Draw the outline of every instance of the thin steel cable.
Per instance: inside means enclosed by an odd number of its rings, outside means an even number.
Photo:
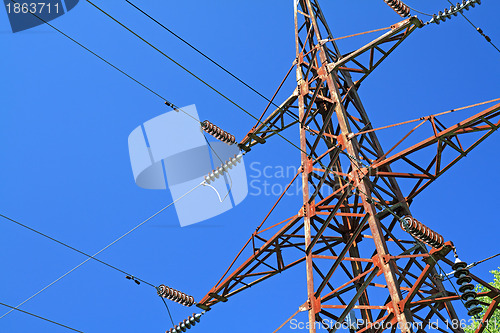
[[[168,208],[190,193],[202,185],[203,183],[199,184],[166,206],[161,209],[157,212],[121,236],[116,239],[112,242],[97,252],[95,254],[68,271],[58,278],[37,292],[25,300],[15,307],[16,309],[18,308],[50,287],[86,263],[122,239],[155,217]],[[0,317],[0,319],[11,313],[15,309],[12,309]]]
[[[12,222],[31,231],[68,248],[87,257],[107,266],[113,269],[126,275],[133,276],[137,280],[151,286],[156,288],[155,285],[140,278],[135,275],[129,273],[108,263],[94,257],[76,248],[54,238],[48,235],[26,225],[16,220],[6,216],[0,213],[0,217],[4,219]]]
[[[88,48],[46,21],[34,13],[29,12],[43,22],[56,31],[81,47],[107,64],[129,78],[160,98],[169,106],[174,110],[178,110],[182,112],[192,118],[199,123],[199,120],[195,118],[174,104],[170,102],[165,98],[161,95],[142,83],[125,72],[107,60]],[[300,151],[306,153],[302,149],[279,133],[276,130],[272,129],[270,125],[266,124],[267,128],[287,142]],[[263,122],[244,109],[238,106],[242,110],[260,123],[264,124]],[[219,92],[203,81],[201,81],[214,90],[220,94]],[[319,162],[326,170],[326,167],[319,161]],[[15,0],[11,0],[12,2],[17,3]],[[108,14],[103,11],[99,8],[104,13],[109,16]],[[234,104],[231,99],[229,101]],[[194,76],[200,80],[199,78]]]
[[[477,265],[494,258],[500,255],[500,253],[498,253],[494,255],[482,260],[476,262],[470,265],[472,265],[471,267],[477,266]]]
[[[405,3],[410,9],[414,11],[423,15],[424,15],[432,17],[434,15],[420,11],[410,6],[406,3]]]
[[[381,202],[378,204],[374,199],[374,198],[365,194],[365,196],[369,197],[375,205],[380,207],[385,206],[385,210],[386,210],[392,215],[406,225],[407,223],[405,220],[394,212],[389,206]],[[441,276],[451,284],[453,288],[457,295],[461,295],[457,289],[451,280],[446,274],[444,270],[439,263],[433,256],[429,256],[436,264],[441,272]],[[421,248],[427,253],[427,249],[423,243],[411,234],[410,235]],[[463,299],[459,298],[465,309],[468,310]],[[477,315],[472,317],[477,320],[480,320],[479,316]],[[489,258],[485,259],[486,260],[496,256],[496,255]],[[484,328],[491,333],[486,327]]]
[[[135,82],[158,97],[162,99],[165,103],[174,109],[182,112],[196,121],[200,122],[191,115],[183,110],[183,109],[178,107],[173,103],[172,103],[163,96],[130,75],[123,70],[113,64],[95,52],[91,50],[62,31],[49,23],[37,15],[31,12],[28,12],[42,21],[50,27],[76,44],[108,65]],[[15,0],[11,0],[12,2],[17,3]]]
[[[223,93],[195,74],[175,60],[159,49],[151,43],[129,28],[105,11],[95,4],[89,0],[85,0],[90,4],[98,10],[121,26],[128,31],[172,62],[192,76],[212,90],[232,104],[255,120],[259,123],[264,124],[264,123],[252,114],[230,98]],[[298,149],[300,150],[302,149],[286,138],[278,132],[272,128],[277,126],[272,126],[268,124],[265,124],[266,127],[284,140]]]
[[[232,178],[229,172],[230,171],[227,171],[227,175],[229,179],[230,183],[229,189],[227,193],[224,197],[224,199],[221,199],[219,194],[217,190],[212,186],[208,184],[205,184],[208,186],[214,189],[214,190],[217,194],[219,197],[219,201],[221,202],[225,201],[227,197],[228,197],[232,190],[233,184]],[[213,148],[206,136],[204,132],[203,134],[204,138],[206,142],[221,164],[221,166],[224,165],[224,162]]]
[[[355,189],[356,190],[361,193],[363,193],[366,197],[370,199],[374,205],[379,207],[379,209],[385,207],[384,211],[385,209],[396,218],[405,224],[407,223],[403,218],[399,216],[394,212],[392,210],[388,205],[381,201],[378,203],[372,196],[367,194],[360,190],[357,186]],[[439,263],[434,257],[430,256],[434,261],[438,267],[441,272],[441,276],[445,279],[449,281],[457,295],[461,295],[453,283],[447,275]],[[417,244],[427,252],[427,249],[423,243],[411,234],[409,235],[414,239]],[[346,153],[341,150],[345,154],[346,154],[348,158],[359,163],[363,163],[356,159],[353,160],[353,158],[350,154]],[[485,259],[475,264],[477,264],[493,258],[499,255],[500,253]],[[466,306],[464,300],[460,299],[460,300],[466,310],[468,310]],[[480,322],[481,320],[478,315],[472,317]],[[361,171],[355,162],[354,164],[357,169]],[[486,324],[485,329],[491,333]]]
[[[29,12],[33,15],[58,32],[69,39],[106,63],[123,74],[142,86],[165,101],[167,105],[171,106],[172,108],[177,109],[182,111],[189,116],[190,115],[185,112],[181,109],[177,107],[162,96],[154,91],[131,76],[108,61],[89,49],[66,34],[52,25],[35,14]],[[191,74],[225,98],[234,104],[260,123],[263,124],[262,122],[250,113],[239,106],[208,84],[186,69],[169,57],[165,55],[168,58],[186,70]],[[131,30],[119,22],[94,4],[87,0],[91,4],[105,14],[110,17],[125,28],[142,40],[149,44],[149,42],[148,42]],[[279,136],[287,142],[296,148],[305,153],[302,149],[268,126],[270,125],[266,125],[269,129]],[[318,159],[317,161],[326,171],[330,170],[324,166]],[[15,0],[11,0],[12,2],[17,3]],[[191,116],[191,117],[197,121],[199,121],[196,119]],[[150,44],[153,48],[157,48]],[[163,53],[159,49],[158,52]]]
[[[160,297],[165,305],[166,308],[168,312],[172,325],[173,326],[175,326],[173,319],[171,315],[171,313],[167,304],[167,303],[164,298],[160,296]]]
[[[225,72],[245,86],[268,102],[277,107],[280,107],[268,98],[257,90],[234,74],[212,58],[196,47],[190,43],[173,31],[157,20],[149,14],[133,3],[129,0],[125,0],[127,3],[147,17],[168,32],[202,56],[211,62]],[[288,112],[290,116],[297,118],[295,114]]]
[[[12,311],[15,310],[29,315],[43,320],[57,325],[79,333],[85,333],[81,331],[65,325],[59,323],[54,321],[37,315],[20,309],[16,308],[6,304],[0,302],[0,305],[7,307],[12,309]]]
[[[196,121],[199,122],[198,120],[183,110],[172,103],[160,94],[155,91],[146,85],[136,79],[104,58],[99,55],[71,37],[34,13],[28,12],[40,20],[59,33],[64,36],[90,53],[105,63],[121,73],[138,84],[152,93],[163,100],[168,106],[172,107],[172,109],[181,111],[182,112]],[[269,129],[296,148],[301,149],[279,133],[274,130],[268,125],[266,125]],[[238,106],[240,108],[245,112],[262,124],[260,120],[247,111]],[[211,88],[220,94],[220,93],[209,85],[207,85]],[[11,0],[12,2],[17,4],[16,0]],[[234,104],[231,99],[229,101]]]
[[[372,201],[372,203],[380,209],[385,207],[384,211],[385,209],[396,218],[402,222],[407,223],[403,218],[399,216],[387,205],[381,201],[379,203],[370,195],[360,190],[357,186],[354,189],[363,194]],[[457,289],[454,285],[441,266],[437,260],[431,256],[430,256],[434,261],[437,265],[442,275],[445,279],[449,281],[457,295],[461,295],[460,294]],[[427,253],[427,249],[423,243],[412,235],[410,235],[420,247],[422,247]],[[464,300],[460,299],[460,300],[466,310],[468,310],[466,306]],[[481,320],[478,315],[472,317],[480,322]],[[353,158],[351,155],[344,152],[348,157],[353,162]],[[493,258],[500,254],[498,254],[484,260],[487,260]],[[491,333],[491,331],[485,326],[486,330]],[[356,163],[353,164],[360,170]],[[354,187],[351,182],[350,187]],[[355,159],[355,161],[360,162],[359,160]]]
[[[249,115],[257,120],[254,116],[234,101],[221,92],[204,80],[185,67],[162,51],[144,38],[122,23],[105,11],[91,1],[87,0],[88,3],[90,4],[102,13],[131,33],[145,43],[161,54],[176,65],[201,82],[232,104]]]
[[[37,15],[29,11],[33,15],[56,31],[84,49],[98,58],[135,82],[155,95],[166,101],[166,99],[158,93],[139,81],[116,66],[107,60],[88,48],[65,33],[59,29],[49,23]],[[17,4],[16,0],[11,0],[12,2]]]
[[[473,26],[478,33],[485,38],[485,40],[489,43],[500,53],[500,49],[493,43],[491,39],[489,41],[488,39],[489,37],[480,31],[480,29],[467,18],[464,13],[460,12],[459,12],[468,22],[471,26]],[[450,0],[447,0],[453,7],[454,5]]]

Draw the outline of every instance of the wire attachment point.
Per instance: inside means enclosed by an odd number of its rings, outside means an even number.
[[[427,24],[434,23],[439,25],[440,23],[452,18],[452,16],[457,16],[459,12],[462,15],[464,10],[469,10],[469,6],[470,7],[474,8],[476,4],[480,5],[482,0],[463,0],[462,3],[458,3],[455,5],[451,5],[450,9],[446,8],[445,7],[444,12],[440,11],[437,15],[433,14],[431,20],[426,23]],[[480,30],[482,29],[477,28],[478,32],[485,36]]]

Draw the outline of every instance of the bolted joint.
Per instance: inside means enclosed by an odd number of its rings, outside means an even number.
[[[309,158],[308,158],[306,162],[301,165],[301,171],[304,173],[309,174],[313,172],[313,160]]]
[[[314,204],[310,204],[308,203],[304,205],[303,205],[300,210],[298,215],[302,217],[311,217],[316,215],[316,207]]]
[[[385,266],[389,264],[390,260],[392,259],[389,253],[384,255],[376,255],[372,257],[372,262],[375,264],[373,265],[379,268],[379,269],[377,273],[377,276],[379,276],[382,274],[383,274]]]

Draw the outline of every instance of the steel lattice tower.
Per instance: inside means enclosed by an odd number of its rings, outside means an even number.
[[[281,197],[242,249],[224,275],[197,305],[205,310],[254,285],[299,264],[305,264],[307,277],[307,298],[298,311],[307,311],[311,333],[316,332],[317,323],[327,319],[341,323],[354,310],[363,323],[356,331],[383,331],[376,323],[399,323],[402,331],[409,331],[412,323],[419,321],[426,325],[435,317],[444,322],[458,319],[454,306],[460,306],[461,295],[450,287],[446,288],[438,273],[439,264],[449,269],[454,264],[445,256],[454,249],[453,243],[440,241],[432,247],[417,241],[400,228],[403,216],[411,216],[410,205],[417,195],[500,126],[500,103],[452,126],[446,126],[435,116],[426,117],[394,146],[385,151],[379,141],[358,94],[359,86],[373,70],[423,22],[414,16],[393,25],[388,32],[353,52],[342,54],[336,44],[317,0],[298,0],[295,5],[296,78],[297,86],[289,98],[266,117],[264,112],[259,121],[238,145],[246,151],[288,128],[296,125],[300,130],[301,168],[296,177],[302,175],[303,207],[297,207],[298,212],[281,221],[270,221],[269,216]],[[490,289],[489,293],[480,293],[494,299],[483,319],[490,318],[500,299],[500,291],[471,274],[471,278]],[[411,133],[426,128],[430,129],[428,138],[405,149],[399,149]],[[403,180],[410,190],[402,192],[400,184]],[[463,332],[461,328],[449,327],[448,331]],[[483,332],[484,325],[476,331]]]

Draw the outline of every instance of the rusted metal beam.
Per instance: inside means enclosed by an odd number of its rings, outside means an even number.
[[[493,298],[491,303],[488,307],[478,327],[475,332],[476,333],[481,333],[487,328],[488,324],[488,323],[498,306],[500,301],[500,295],[498,295]]]

